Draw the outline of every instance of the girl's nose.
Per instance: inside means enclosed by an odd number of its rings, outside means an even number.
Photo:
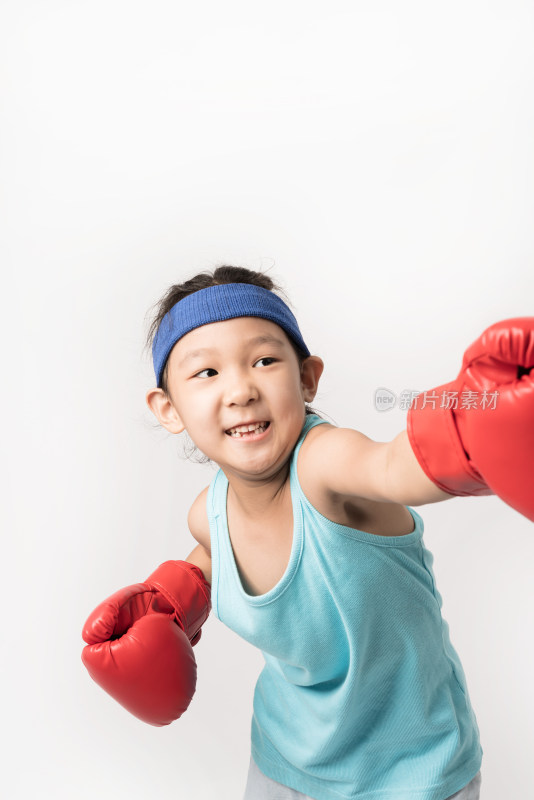
[[[236,375],[229,378],[225,393],[226,403],[234,403],[242,406],[252,400],[257,399],[259,394],[257,387],[254,382],[249,376],[241,375]]]

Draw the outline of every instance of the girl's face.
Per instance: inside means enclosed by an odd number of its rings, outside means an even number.
[[[167,429],[177,433],[186,430],[197,447],[216,463],[226,465],[230,471],[259,474],[279,468],[289,457],[301,431],[305,416],[305,402],[310,402],[315,395],[319,378],[324,366],[321,358],[310,356],[299,371],[297,356],[285,332],[275,323],[258,317],[240,317],[201,326],[188,333],[177,342],[169,356],[168,387],[172,402],[167,409],[160,405],[158,416]],[[232,438],[226,430],[249,421],[270,421],[265,435],[256,440]]]

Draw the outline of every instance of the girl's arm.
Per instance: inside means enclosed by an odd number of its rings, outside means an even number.
[[[314,440],[308,455],[313,461],[313,472],[320,477],[323,487],[334,494],[346,497],[363,498],[374,501],[396,503],[406,506],[416,506],[450,499],[454,496],[441,490],[428,478],[416,459],[409,442],[407,432],[403,430],[392,442],[376,442],[355,429],[323,426],[328,429]]]
[[[518,317],[494,323],[465,351],[460,371],[456,379],[424,393],[421,404],[416,396],[408,411],[407,428],[390,443],[376,443],[356,431],[335,428],[317,439],[316,452],[326,449],[314,463],[327,486],[337,493],[409,505],[438,502],[456,496],[482,496],[494,494],[530,520],[534,519],[534,317]]]
[[[211,544],[208,515],[206,505],[209,488],[209,484],[197,497],[193,503],[188,514],[188,526],[191,534],[198,544],[188,556],[186,561],[200,568],[206,580],[211,587],[212,572],[211,559]]]
[[[211,563],[211,554],[200,544],[198,544],[185,560],[185,561],[198,567],[202,572],[207,583],[211,586],[211,572],[212,568]]]
[[[450,499],[456,496],[443,491],[429,479],[418,462],[409,441],[407,430],[403,430],[390,442],[386,444],[386,490],[391,501],[413,506],[438,502]]]

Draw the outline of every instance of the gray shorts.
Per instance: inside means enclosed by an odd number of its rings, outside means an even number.
[[[246,788],[243,800],[312,800],[312,798],[273,780],[262,773],[251,756]],[[444,800],[480,800],[481,772],[479,771],[469,784]]]

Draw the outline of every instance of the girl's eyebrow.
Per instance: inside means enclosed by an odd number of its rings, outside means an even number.
[[[285,343],[273,335],[269,334],[264,334],[252,338],[245,342],[243,346],[248,346],[260,344],[275,344],[283,347]],[[202,354],[215,351],[218,349],[214,347],[204,347],[202,348],[196,349],[186,354],[179,363],[179,367],[183,367],[184,363]]]

